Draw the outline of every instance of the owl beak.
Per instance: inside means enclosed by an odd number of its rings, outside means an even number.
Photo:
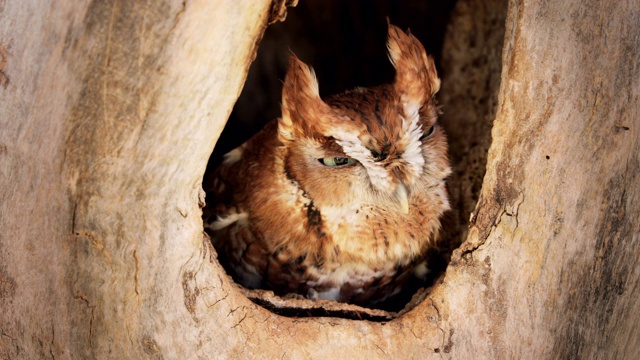
[[[395,194],[396,198],[398,201],[404,214],[408,214],[409,212],[408,190],[404,184],[400,182],[399,184],[398,182],[397,188]]]

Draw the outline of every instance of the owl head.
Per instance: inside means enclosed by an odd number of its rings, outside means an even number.
[[[439,185],[450,172],[445,134],[436,122],[438,110],[434,97],[440,86],[433,59],[427,55],[422,45],[413,35],[405,33],[390,23],[387,44],[389,57],[396,70],[394,83],[370,88],[359,88],[322,100],[319,95],[318,83],[313,70],[292,54],[283,87],[282,116],[278,121],[278,136],[285,153],[284,169],[314,201],[317,206],[344,206],[349,203],[380,204],[407,214],[413,197]]]

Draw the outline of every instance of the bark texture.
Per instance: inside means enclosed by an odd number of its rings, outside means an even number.
[[[0,358],[143,358],[148,357],[191,358],[203,348],[194,331],[209,336],[207,330],[199,330],[189,311],[192,307],[184,283],[193,259],[202,257],[201,180],[209,155],[239,93],[257,43],[272,13],[278,16],[282,2],[260,1],[154,1],[149,3],[126,1],[0,2],[0,188]]]
[[[489,0],[485,1],[459,0],[452,14],[447,28],[441,62],[442,66],[442,89],[438,96],[439,103],[442,104],[442,122],[448,136],[453,172],[448,182],[454,213],[448,236],[453,247],[457,247],[467,238],[469,217],[477,203],[485,173],[488,150],[491,144],[491,129],[496,115],[502,65],[501,55],[503,46],[507,11],[507,0]]]
[[[293,318],[276,315],[251,301],[229,281],[202,232],[200,185],[208,158],[237,97],[251,59],[270,14],[282,15],[282,1],[164,1],[145,4],[133,1],[56,3],[0,2],[0,308],[0,358],[389,358],[640,358],[640,301],[636,295],[639,287],[640,195],[640,3],[632,1],[607,2],[568,0],[508,3],[499,100],[479,203],[473,213],[468,239],[455,254],[444,278],[424,301],[395,320],[374,322],[331,317]]]
[[[639,257],[640,215],[640,113],[640,3],[629,1],[610,3],[567,1],[530,2],[510,1],[502,62],[502,81],[497,115],[493,127],[486,174],[467,240],[455,254],[442,285],[436,288],[430,298],[439,310],[442,328],[451,346],[453,357],[466,358],[472,349],[489,358],[622,358],[631,359],[640,357],[639,301],[636,295],[640,280]]]

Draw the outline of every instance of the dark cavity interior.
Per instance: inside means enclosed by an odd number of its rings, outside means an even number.
[[[433,1],[416,0],[354,1],[322,0],[305,0],[289,10],[285,22],[273,24],[267,28],[241,94],[209,161],[205,181],[221,161],[223,155],[244,142],[271,120],[279,117],[282,86],[290,50],[316,70],[322,98],[351,88],[373,86],[393,81],[394,70],[386,54],[387,19],[404,30],[409,29],[423,44],[427,52],[434,57],[442,85],[437,97],[442,109],[440,120],[448,135],[450,157],[454,171],[448,182],[452,211],[443,219],[445,248],[431,257],[432,273],[427,282],[410,283],[395,300],[377,306],[388,312],[386,316],[366,314],[353,309],[327,310],[322,305],[305,308],[292,303],[287,305],[277,304],[257,292],[247,291],[248,298],[272,311],[287,316],[328,316],[385,321],[419,303],[443,275],[452,252],[466,238],[469,218],[478,198],[485,170],[487,152],[491,141],[490,131],[497,106],[497,97],[500,81],[502,46],[507,5],[505,1],[476,2],[459,0]]]

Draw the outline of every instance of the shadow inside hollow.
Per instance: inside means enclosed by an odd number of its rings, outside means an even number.
[[[453,211],[447,213],[443,221],[443,237],[446,241],[443,251],[430,255],[430,273],[427,282],[413,281],[397,298],[374,307],[395,312],[400,311],[419,289],[432,285],[445,271],[452,251],[466,238],[469,215],[477,201],[484,174],[492,122],[496,112],[500,73],[502,44],[507,5],[505,1],[476,2],[460,0],[456,7],[457,1],[363,1],[307,0],[290,9],[285,22],[271,25],[266,31],[248,75],[246,83],[212,155],[205,176],[205,181],[221,161],[223,155],[241,144],[257,132],[268,122],[280,116],[281,90],[290,52],[295,53],[301,60],[314,68],[318,79],[321,96],[331,95],[356,87],[367,87],[393,82],[394,70],[388,58],[386,46],[387,18],[402,29],[409,29],[423,44],[428,54],[433,56],[443,84],[437,97],[443,109],[441,120],[449,138],[450,152],[454,173],[448,181]]]

